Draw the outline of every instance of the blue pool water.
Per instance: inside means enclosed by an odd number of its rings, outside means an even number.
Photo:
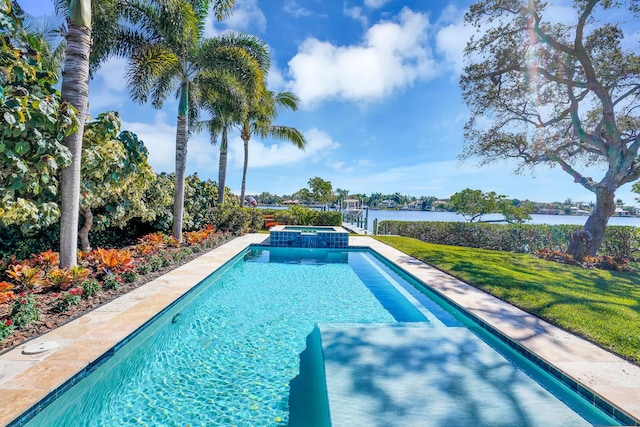
[[[305,341],[316,323],[383,323],[416,322],[436,328],[459,327],[468,322],[459,313],[410,285],[406,276],[396,271],[368,251],[255,247],[206,280],[115,353],[112,357],[33,418],[28,425],[37,426],[286,426],[289,422],[290,382],[299,375],[300,355],[305,349]],[[616,421],[580,401],[579,397],[569,397],[569,404],[591,424],[617,425]],[[493,344],[504,357],[514,363],[522,363],[528,376],[541,375],[495,340]],[[556,389],[566,398],[562,386],[544,378],[541,382],[546,389]],[[422,303],[419,309],[407,300],[407,296]]]

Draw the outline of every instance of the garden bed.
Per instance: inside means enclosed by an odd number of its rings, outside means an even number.
[[[34,298],[38,313],[39,319],[21,328],[15,328],[11,334],[0,342],[0,354],[4,353],[17,346],[46,333],[87,313],[179,267],[234,238],[235,234],[227,233],[216,233],[196,243],[185,242],[182,248],[170,247],[161,249],[168,254],[175,253],[181,249],[189,248],[192,253],[179,257],[163,257],[171,260],[171,264],[156,268],[140,267],[148,264],[151,257],[140,256],[134,259],[136,272],[151,270],[143,274],[137,274],[135,280],[123,281],[117,289],[105,289],[100,279],[101,288],[95,295],[89,296],[81,294],[76,303],[66,304],[64,310],[60,310],[60,303],[64,295],[68,293],[52,287],[39,287],[29,291],[29,296]],[[26,291],[16,284],[14,297],[0,304],[0,321],[10,320],[14,304],[22,298]],[[137,245],[122,249],[126,251],[135,252]],[[102,277],[94,271],[91,277]]]

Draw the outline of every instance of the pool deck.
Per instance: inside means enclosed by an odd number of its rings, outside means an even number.
[[[217,269],[251,244],[262,243],[269,237],[265,234],[248,234],[227,243],[111,302],[77,319],[0,356],[0,394],[4,398],[0,409],[0,426],[12,423],[23,413],[91,364],[102,355]],[[640,368],[590,343],[499,300],[370,237],[349,236],[350,246],[370,247],[440,293],[472,313],[484,322],[516,342],[551,366],[578,382],[583,389],[590,390],[636,419],[640,419]],[[58,347],[39,354],[27,355],[22,353],[25,347],[53,341]]]

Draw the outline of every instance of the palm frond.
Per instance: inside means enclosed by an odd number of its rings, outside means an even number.
[[[290,142],[298,148],[303,149],[306,147],[307,143],[306,139],[301,131],[293,127],[283,126],[271,126],[268,130],[266,134],[260,135],[262,138],[268,137],[281,140]]]
[[[179,60],[174,54],[163,46],[157,45],[148,45],[142,47],[132,56],[125,73],[125,77],[129,84],[129,88],[132,99],[137,102],[144,103],[147,99],[156,79],[163,78],[172,69],[179,65]]]
[[[221,21],[227,18],[232,12],[234,6],[235,0],[214,0],[212,8],[212,12],[218,21]]]
[[[297,111],[300,102],[300,98],[296,94],[292,92],[284,91],[286,92],[279,92],[273,96],[276,109],[279,112],[285,109],[288,109],[293,111]]]

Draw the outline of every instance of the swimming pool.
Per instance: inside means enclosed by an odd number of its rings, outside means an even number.
[[[299,356],[305,349],[305,340],[317,323],[394,324],[401,322],[417,323],[441,331],[468,325],[468,319],[455,309],[433,296],[412,286],[411,278],[396,271],[370,251],[294,249],[254,247],[201,284],[115,353],[112,357],[54,402],[31,421],[30,425],[257,425],[288,425],[290,383],[299,373]],[[525,376],[537,378],[532,393],[544,394],[546,389],[552,389],[590,424],[615,425],[615,421],[569,393],[552,378],[548,378],[497,340],[483,336],[483,330],[474,330],[475,334],[491,342],[497,351],[491,357],[519,366]]]

